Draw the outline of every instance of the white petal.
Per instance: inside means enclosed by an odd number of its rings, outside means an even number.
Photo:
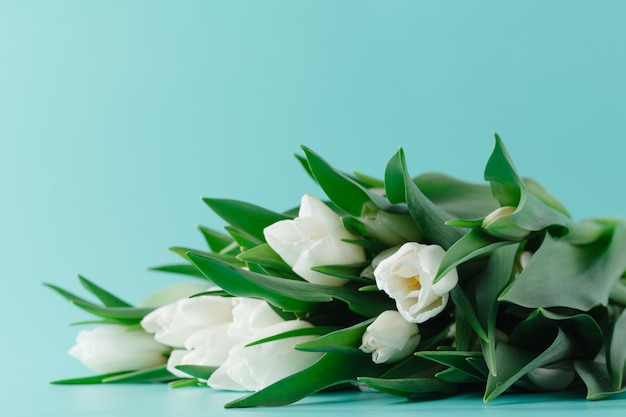
[[[224,364],[217,369],[209,378],[207,381],[207,385],[215,389],[238,391],[245,391],[246,389],[243,385],[235,381],[230,377],[228,373],[228,369],[230,365],[228,359]]]
[[[300,241],[301,237],[300,235],[296,230],[292,220],[282,220],[269,226],[264,229],[264,237],[269,245],[288,265],[292,265],[297,261],[299,254],[294,247],[294,242]]]
[[[189,352],[183,349],[176,349],[171,352],[167,364],[167,369],[170,373],[179,378],[192,378],[192,376],[175,368],[176,366],[184,364],[183,360],[184,356]]]

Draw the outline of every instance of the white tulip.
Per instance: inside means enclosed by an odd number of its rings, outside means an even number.
[[[149,333],[153,333],[156,340],[166,345],[179,348],[184,347],[186,339],[197,331],[232,321],[232,301],[228,298],[216,296],[200,296],[192,298],[186,298],[159,308],[146,315],[141,322],[142,327]]]
[[[333,286],[342,286],[348,281],[311,270],[314,266],[333,265],[344,265],[361,263],[365,261],[365,253],[362,247],[342,241],[345,239],[358,239],[343,227],[340,217],[322,202],[308,194],[302,198],[298,217],[292,220],[283,220],[266,227],[264,231],[265,239],[270,246],[299,276],[312,283]]]
[[[95,371],[101,373],[108,373],[146,369],[157,366],[166,362],[165,354],[171,349],[159,343],[149,334],[142,330],[130,329],[126,326],[118,325],[108,325],[89,330],[84,330],[78,333],[75,345],[67,352],[78,359],[84,364]]]
[[[174,349],[170,354],[167,363],[167,371],[178,378],[193,378],[193,376],[181,371],[177,369],[176,370],[176,366],[186,364],[183,360],[185,356],[189,351],[182,349]]]
[[[177,365],[221,366],[228,357],[230,349],[238,343],[242,342],[273,325],[284,321],[265,301],[251,298],[237,297],[228,299],[231,303],[232,309],[232,321],[198,330],[188,336],[184,343],[185,349],[178,349],[173,351],[168,361],[168,370],[173,374],[182,378],[187,378],[191,376],[175,368]]]
[[[190,365],[216,367],[222,365],[227,358],[230,350],[239,341],[231,338],[229,335],[229,329],[232,325],[232,322],[219,325],[200,330],[192,334],[185,342],[185,349],[177,349],[172,352],[168,360],[168,364],[167,368],[169,372],[181,378],[189,378],[191,376],[175,368],[177,365]]]
[[[362,344],[359,348],[366,353],[372,353],[372,361],[377,364],[396,362],[412,354],[414,350],[418,345],[421,338],[417,324],[407,322],[398,311],[388,310],[380,314],[367,328],[362,338]]]
[[[450,292],[456,285],[458,281],[458,275],[455,268],[442,277],[437,283],[432,284],[445,253],[444,249],[436,245],[426,245],[413,242],[408,242],[403,245],[392,255],[379,262],[374,271],[377,286],[395,300],[398,310],[406,320],[412,323],[422,323],[438,314],[446,307]]]
[[[310,323],[298,320],[291,320],[276,324],[255,335],[252,339],[238,344],[230,350],[228,358],[211,376],[206,383],[213,388],[220,389],[242,391],[258,391],[290,375],[294,374],[307,368],[317,361],[323,355],[319,353],[303,352],[293,349],[294,345],[311,340],[315,336],[301,336],[277,340],[247,347],[250,342],[293,330],[313,327]]]
[[[228,331],[228,336],[232,339],[240,341],[246,340],[273,325],[284,321],[265,301],[251,298],[238,297],[233,299],[233,308],[232,312],[233,320]]]

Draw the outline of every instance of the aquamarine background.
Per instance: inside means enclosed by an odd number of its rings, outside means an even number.
[[[624,162],[626,131],[626,3],[619,1],[207,1],[68,1],[0,0],[0,236],[2,333],[0,402],[11,415],[94,415],[103,410],[122,414],[149,402],[153,415],[173,415],[184,406],[222,401],[223,394],[194,391],[167,392],[166,387],[48,387],[48,380],[86,375],[91,372],[65,354],[79,329],[65,324],[88,318],[40,284],[48,281],[79,293],[78,272],[133,302],[182,278],[148,271],[148,267],[178,261],[166,248],[174,245],[200,247],[203,242],[195,224],[219,228],[223,224],[201,203],[200,196],[237,198],[280,211],[296,205],[304,192],[322,196],[292,155],[305,143],[339,168],[381,177],[388,158],[402,145],[412,174],[437,170],[472,181],[482,181],[482,169],[492,149],[494,130],[501,134],[521,174],[541,181],[578,217],[625,215]],[[625,399],[591,404],[557,398],[535,406],[555,413],[615,411],[626,406]],[[403,403],[397,413],[442,408],[453,415],[464,409],[484,412],[480,398],[425,405],[405,405],[401,399],[387,397],[382,404]],[[377,412],[373,401],[364,401],[364,407],[339,399],[321,410]],[[510,413],[533,409],[504,399],[500,404]]]

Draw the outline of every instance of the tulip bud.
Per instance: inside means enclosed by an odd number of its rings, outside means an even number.
[[[522,228],[513,223],[511,216],[517,208],[512,206],[504,206],[495,210],[485,217],[482,223],[482,229],[493,236],[507,240],[511,240],[515,241],[522,240],[530,234],[530,231]]]
[[[154,333],[156,340],[166,345],[178,348],[184,347],[186,339],[197,331],[232,321],[232,300],[217,296],[200,296],[198,297],[181,299],[174,303],[163,306],[153,311],[144,317],[141,322],[142,327],[149,333]]]
[[[264,235],[267,242],[274,251],[300,276],[307,281],[315,284],[331,286],[341,286],[347,284],[347,280],[331,276],[312,270],[314,266],[331,265],[345,265],[363,263],[366,258],[363,247],[344,241],[358,238],[343,228],[340,217],[321,201],[309,195],[304,195],[302,199],[298,217],[292,220],[285,220],[279,221],[265,228]]]
[[[417,324],[407,322],[398,311],[388,310],[380,314],[373,323],[368,326],[362,338],[362,344],[359,349],[366,353],[372,353],[372,361],[378,364],[395,362],[403,359],[413,353],[421,338]]]
[[[130,330],[127,326],[115,325],[108,325],[89,330],[83,330],[78,334],[75,345],[67,352],[78,359],[87,366],[97,372],[106,373],[137,370],[150,368],[167,362],[165,355],[170,349],[156,341],[153,336],[141,330]]]

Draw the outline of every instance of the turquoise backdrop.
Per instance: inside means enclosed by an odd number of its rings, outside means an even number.
[[[129,388],[105,401],[114,389],[49,387],[48,380],[87,375],[91,372],[66,354],[79,328],[65,325],[88,317],[41,285],[49,281],[79,293],[78,272],[132,302],[182,279],[146,269],[178,260],[167,247],[203,245],[196,224],[220,228],[222,223],[201,201],[200,196],[238,198],[278,211],[294,207],[303,193],[323,196],[293,156],[304,143],[339,168],[381,177],[388,158],[402,145],[412,174],[436,170],[473,181],[482,181],[482,171],[493,145],[493,132],[499,131],[521,174],[541,181],[578,217],[626,214],[624,155],[626,148],[626,3],[621,1],[240,1],[140,1],[0,0],[0,249],[2,290],[1,401],[9,415],[94,415],[101,408],[122,414],[158,398],[152,414],[175,415],[182,403],[203,407],[212,400],[208,391],[168,392],[166,387],[150,387],[153,399],[146,399],[145,388]],[[558,399],[548,410],[615,411],[626,404],[623,399],[598,405],[566,401],[564,409]],[[386,398],[386,404],[402,402],[397,411],[414,412],[402,400]],[[479,398],[457,406],[484,410]],[[511,405],[507,412],[521,412],[525,407]]]

